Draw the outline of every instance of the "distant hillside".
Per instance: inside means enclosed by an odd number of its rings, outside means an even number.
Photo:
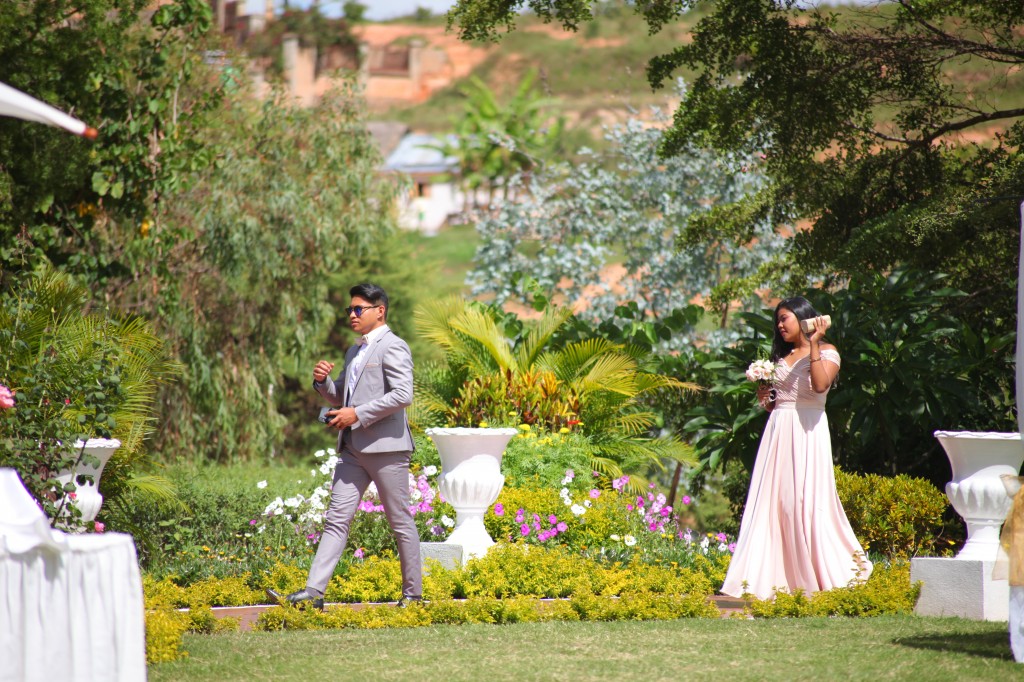
[[[624,120],[633,109],[644,113],[649,105],[675,105],[675,94],[669,87],[653,93],[644,75],[647,62],[653,56],[667,52],[688,39],[690,28],[700,19],[700,12],[693,12],[654,36],[647,35],[647,25],[632,13],[600,18],[574,34],[524,15],[516,31],[503,37],[499,44],[462,44],[454,33],[445,33],[444,20],[435,17],[422,23],[394,22],[380,25],[399,30],[405,41],[414,36],[446,49],[462,77],[434,93],[426,102],[410,106],[399,106],[373,112],[374,117],[400,120],[419,130],[436,132],[450,129],[450,122],[461,110],[459,87],[472,73],[506,97],[530,67],[538,69],[544,93],[557,101],[556,113],[564,116],[581,144],[599,132],[603,124]],[[1024,107],[1024,73],[985,73],[976,61],[966,56],[956,69],[947,72],[950,79],[970,88],[976,98],[1005,107]],[[990,139],[999,129],[970,129],[961,138],[972,142]],[[836,12],[884,12],[889,10],[860,8],[836,8]],[[684,79],[693,74],[679,73]]]

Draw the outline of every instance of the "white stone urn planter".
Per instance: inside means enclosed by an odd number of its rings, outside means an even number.
[[[933,433],[947,453],[952,469],[952,479],[946,486],[946,493],[953,507],[964,520],[967,527],[967,542],[955,558],[964,560],[995,561],[998,553],[1000,528],[1012,504],[1012,500],[1008,498],[1000,474],[1017,475],[1024,460],[1024,446],[1019,433],[952,431],[937,431]]]
[[[497,498],[504,484],[504,479],[500,467],[505,447],[510,439],[518,433],[515,428],[428,428],[426,433],[436,445],[442,463],[442,472],[439,478],[439,491],[456,510],[456,525],[446,544],[462,545],[463,561],[484,555],[495,542],[489,535],[483,523],[484,514]]]
[[[98,490],[100,477],[105,466],[116,450],[122,445],[118,439],[90,439],[84,442],[80,440],[75,443],[76,458],[81,453],[97,458],[99,462],[98,467],[86,462],[83,458],[74,469],[61,471],[57,476],[62,486],[72,481],[79,475],[91,475],[92,481],[80,485],[76,484],[75,496],[71,501],[81,512],[81,523],[90,523],[95,519],[103,503],[103,499]]]

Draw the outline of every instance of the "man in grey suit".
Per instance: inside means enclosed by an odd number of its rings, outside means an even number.
[[[283,597],[273,590],[266,590],[274,600],[296,603],[311,599],[315,608],[323,608],[323,594],[346,545],[350,526],[360,501],[371,481],[375,483],[398,547],[403,583],[398,606],[403,608],[422,599],[422,583],[418,529],[409,510],[409,464],[414,445],[405,411],[413,398],[413,364],[410,349],[387,325],[388,297],[381,287],[371,284],[360,284],[350,289],[349,325],[361,338],[346,354],[344,369],[336,381],[329,378],[335,364],[321,359],[313,370],[314,388],[336,409],[329,411],[329,425],[339,430],[338,444],[339,460],[334,473],[332,493],[322,536],[304,589]]]

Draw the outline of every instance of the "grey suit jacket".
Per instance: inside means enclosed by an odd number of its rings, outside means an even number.
[[[360,453],[369,453],[414,451],[414,446],[405,409],[413,402],[413,363],[411,353],[407,343],[388,329],[367,351],[350,398],[348,394],[349,372],[359,346],[353,346],[346,352],[345,365],[337,380],[328,379],[319,385],[314,382],[314,388],[334,407],[349,405],[354,406],[360,425],[351,430],[350,447]],[[338,448],[340,452],[345,429],[339,433]]]

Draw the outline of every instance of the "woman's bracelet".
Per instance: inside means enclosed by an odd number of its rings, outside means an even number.
[[[810,358],[810,362],[812,362],[810,363],[822,361],[821,360],[820,356],[819,358]]]

